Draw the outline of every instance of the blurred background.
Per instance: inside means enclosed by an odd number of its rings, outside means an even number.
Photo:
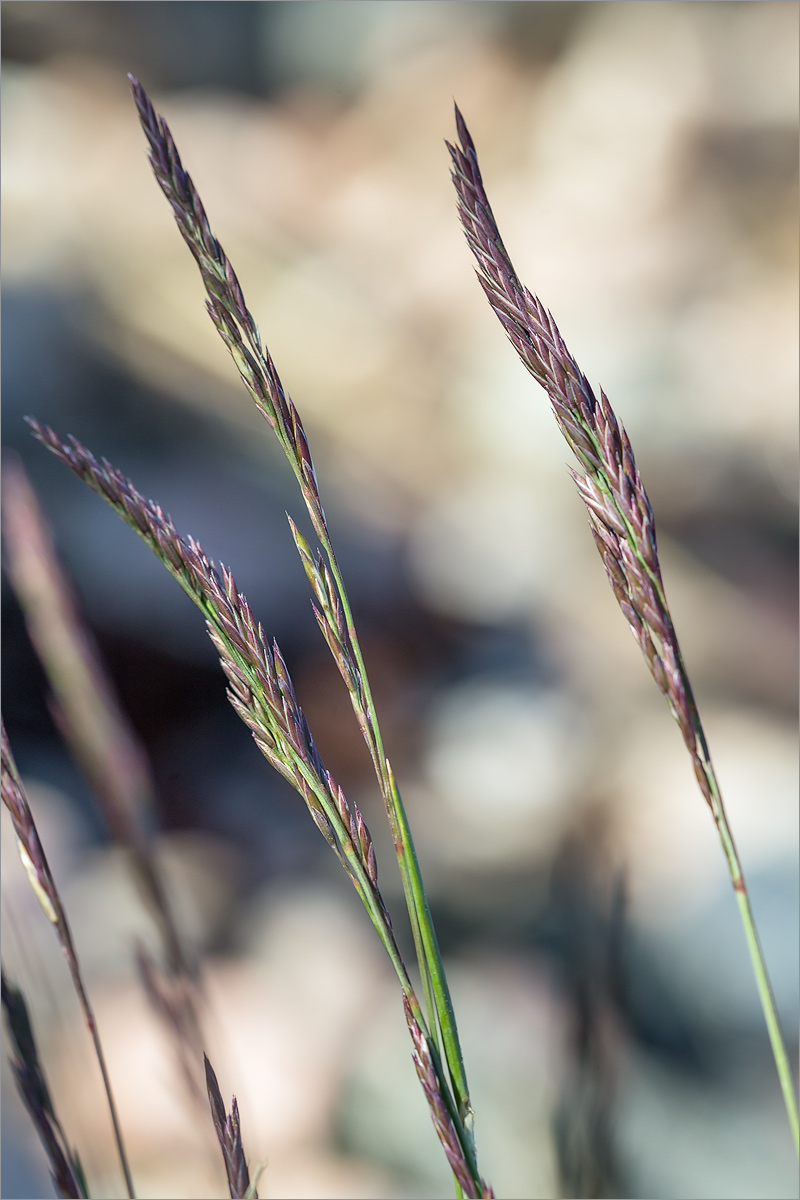
[[[483,297],[456,217],[447,154],[455,98],[470,125],[501,232],[522,278],[548,305],[589,380],[603,386],[630,435],[656,515],[665,584],[740,848],[791,1052],[797,1052],[797,3],[230,2],[6,3],[2,4],[4,444],[27,468],[127,713],[149,756],[158,790],[159,852],[189,939],[205,959],[209,1047],[226,1099],[237,1093],[250,1165],[267,1163],[259,1194],[270,1198],[447,1197],[452,1184],[412,1068],[398,990],[357,898],[297,796],[272,772],[227,703],[222,675],[198,613],[132,532],[27,434],[29,412],[106,456],[233,572],[268,633],[280,642],[326,765],[364,812],[378,848],[382,887],[402,933],[399,880],[366,752],[315,622],[284,514],[302,510],[295,482],[205,314],[200,279],[150,172],[125,72],[139,77],[168,122],[311,440],[326,510],[356,613],[388,748],[409,812],[453,991],[474,1102],[481,1167],[499,1197],[796,1197],[791,1140],[724,859],[684,748],[608,588],[546,399],[518,362]],[[58,738],[20,611],[4,579],[3,713],[90,980],[141,1198],[224,1195],[211,1128],[187,1107],[164,1033],[148,1008],[132,965],[132,939],[154,936],[92,798]],[[3,844],[4,960],[29,995],[57,1105],[98,1196],[123,1195],[107,1121],[62,959],[6,836]],[[51,1195],[46,1169],[3,1059],[3,1196]]]

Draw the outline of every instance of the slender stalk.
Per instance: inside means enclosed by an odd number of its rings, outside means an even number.
[[[462,1053],[452,1003],[410,827],[395,777],[384,751],[381,732],[365,666],[346,591],[326,528],[323,542],[346,620],[349,640],[363,685],[363,709],[374,746],[374,761],[381,785],[392,832],[427,1002],[431,1028],[437,1021],[443,1039],[445,1056],[454,1089],[459,1113],[471,1136],[472,1112]]]
[[[705,772],[709,790],[713,799],[712,810],[726,858],[745,936],[779,1080],[796,1150],[800,1150],[800,1126],[798,1122],[798,1108],[793,1075],[781,1028],[776,1005],[741,863],[728,820],[715,772],[709,757]]]
[[[68,964],[72,980],[94,1048],[102,1078],[112,1123],[114,1136],[129,1198],[134,1199],[134,1188],[107,1066],[93,1010],[84,985],[70,927],[43,848],[34,819],[20,780],[4,727],[2,731],[2,800],[10,813],[17,838],[20,856],[40,905],[54,928]]]
[[[568,349],[550,312],[520,281],[504,245],[484,187],[475,147],[461,113],[455,108],[459,146],[449,145],[461,222],[476,263],[479,282],[525,368],[546,391],[559,427],[582,468],[571,472],[587,510],[590,527],[618,603],[679,728],[692,761],[698,785],[713,815],[737,900],[787,1112],[796,1148],[800,1150],[795,1086],[739,857],[736,849],[699,714],[666,599],[659,564],[653,511],[636,466],[630,440],[601,389],[599,399]]]

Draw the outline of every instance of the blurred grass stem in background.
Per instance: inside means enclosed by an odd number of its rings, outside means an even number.
[[[171,971],[189,979],[196,968],[188,962],[163,881],[152,852],[150,825],[157,803],[146,757],[120,706],[91,635],[79,615],[78,606],[59,564],[37,501],[21,464],[8,460],[3,469],[3,529],[9,576],[25,617],[28,631],[50,683],[52,713],[76,761],[80,764],[98,800],[112,837],[127,850],[139,887],[161,933],[166,959]]]
[[[80,612],[80,606],[61,567],[41,509],[21,463],[10,460],[4,463],[2,486],[4,539],[7,572],[24,615],[29,635],[50,686],[49,707],[62,736],[89,783],[113,841],[123,849],[142,898],[157,927],[164,955],[159,963],[143,945],[137,945],[137,964],[146,994],[172,1040],[183,1079],[193,1100],[205,1107],[200,1068],[203,1040],[200,1016],[202,989],[197,962],[188,952],[176,920],[169,891],[154,852],[153,824],[158,802],[147,757],[120,704],[98,648]]]
[[[94,1011],[85,987],[70,927],[36,827],[34,819],[18,773],[12,752],[3,726],[0,735],[2,742],[2,800],[10,814],[16,835],[19,852],[28,877],[43,910],[53,926],[66,959],[85,1022],[90,1035],[101,1074],[128,1196],[133,1200],[135,1194],[129,1163],[122,1136],[117,1109]]]
[[[738,905],[796,1150],[800,1151],[800,1135],[795,1084],[743,873],[690,682],[677,639],[662,583],[652,508],[638,472],[628,437],[601,388],[599,401],[564,342],[551,314],[521,283],[503,243],[483,183],[475,147],[463,117],[456,106],[455,114],[460,146],[449,146],[462,226],[478,266],[478,280],[524,366],[547,393],[561,431],[584,471],[571,473],[587,509],[592,533],[619,605],[678,726],[692,759],[696,778],[716,824]]]
[[[80,1159],[72,1149],[56,1113],[41,1063],[27,1005],[21,990],[7,980],[4,971],[1,978],[2,1004],[16,1056],[11,1061],[12,1071],[23,1101],[37,1129],[51,1167],[51,1178],[58,1194],[79,1200],[90,1196]]]

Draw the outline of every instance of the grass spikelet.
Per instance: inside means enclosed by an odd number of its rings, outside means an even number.
[[[463,1146],[460,1144],[452,1113],[449,1109],[440,1085],[429,1042],[425,1037],[407,1001],[404,996],[405,1013],[413,1045],[412,1055],[416,1071],[427,1100],[435,1130],[447,1157],[456,1180],[465,1197],[478,1198],[493,1197],[493,1192],[482,1179],[477,1189],[474,1175],[467,1171]]]
[[[216,1075],[208,1058],[203,1055],[207,1089],[212,1118],[222,1152],[231,1200],[242,1200],[252,1197],[258,1200],[255,1184],[251,1187],[249,1171],[243,1149],[237,1100],[233,1096],[230,1115],[226,1114],[225,1108]]]

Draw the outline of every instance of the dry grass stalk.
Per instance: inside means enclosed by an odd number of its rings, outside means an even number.
[[[479,282],[524,366],[548,394],[557,423],[583,470],[571,472],[588,512],[591,529],[615,597],[682,734],[701,791],[713,815],[731,875],[795,1143],[799,1141],[797,1103],[793,1079],[742,870],[686,668],[683,661],[663,587],[652,508],[636,466],[630,441],[601,388],[598,399],[565,343],[552,316],[519,279],[501,237],[483,183],[475,147],[460,111],[455,109],[459,146],[448,145],[461,222],[476,263]]]
[[[143,944],[137,942],[135,949],[135,962],[141,986],[151,1008],[161,1023],[171,1041],[180,1075],[189,1097],[197,1108],[204,1106],[205,1100],[200,1084],[199,1062],[201,1053],[202,1035],[198,1011],[195,981],[185,974],[165,972]]]
[[[26,473],[17,461],[4,462],[2,486],[3,526],[7,572],[25,617],[28,632],[52,687],[54,716],[103,805],[104,814],[115,839],[146,855],[148,826],[153,806],[153,793],[144,753],[122,714],[113,688],[104,670],[95,642],[78,613],[78,604],[57,561],[53,544]]]
[[[21,464],[11,460],[4,465],[2,485],[4,538],[8,575],[23,611],[28,632],[51,688],[50,708],[71,752],[88,779],[113,838],[123,847],[139,890],[159,930],[164,952],[165,970],[149,959],[146,992],[160,1018],[165,1019],[165,1007],[154,1000],[169,997],[169,1019],[164,1021],[173,1042],[182,1075],[196,1101],[203,1100],[199,1067],[203,1041],[199,1017],[200,984],[196,962],[190,959],[176,923],[165,882],[152,850],[152,818],[157,806],[147,758],[120,705],[95,642],[80,613],[80,607],[59,562],[47,524]]]
[[[120,706],[94,640],[80,614],[79,606],[60,564],[43,515],[21,464],[11,461],[4,464],[2,488],[4,534],[7,572],[24,614],[29,635],[52,689],[51,708],[55,719],[97,797],[112,836],[128,852],[136,880],[160,930],[170,972],[195,976],[196,965],[189,962],[169,902],[166,886],[152,852],[151,823],[156,806],[155,791],[145,753]]]
[[[26,1002],[20,989],[7,981],[4,971],[1,976],[2,1002],[13,1046],[12,1071],[23,1102],[35,1125],[49,1162],[53,1184],[58,1196],[76,1200],[89,1196],[84,1173],[77,1153],[71,1148],[55,1111],[40,1061]]]
[[[0,772],[0,794],[12,820],[22,861],[31,884],[42,908],[54,928],[67,962],[86,1025],[91,1037],[101,1073],[110,1113],[115,1139],[129,1198],[134,1196],[133,1184],[126,1152],[124,1146],[110,1079],[93,1010],[82,979],[79,962],[67,918],[40,839],[32,813],[20,780],[4,727],[1,732],[2,746],[2,768]]]

